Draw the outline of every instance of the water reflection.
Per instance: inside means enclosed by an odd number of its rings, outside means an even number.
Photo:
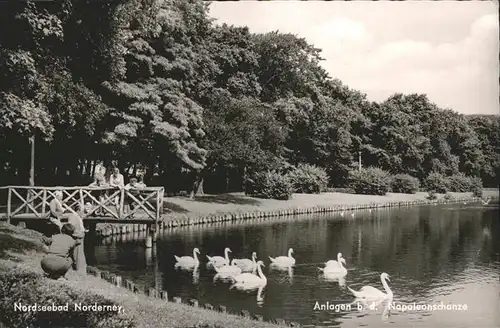
[[[94,248],[95,258],[87,257],[103,269],[115,272],[142,284],[147,288],[157,283],[171,295],[186,298],[195,298],[204,303],[221,304],[236,312],[243,309],[267,317],[278,317],[318,327],[332,327],[385,326],[384,321],[398,327],[427,327],[431,326],[462,327],[500,327],[500,320],[497,311],[500,306],[500,224],[498,220],[498,205],[490,204],[482,207],[480,203],[472,205],[465,204],[393,209],[380,209],[372,211],[357,211],[354,220],[348,217],[342,218],[339,214],[310,216],[215,224],[207,227],[189,226],[165,231],[158,237],[156,255],[147,253],[140,238],[131,238],[119,244],[115,239]],[[205,268],[206,255],[219,254],[228,245],[232,249],[231,258],[248,258],[254,251],[269,265],[268,257],[287,253],[289,248],[293,247],[296,264],[290,271],[271,268],[263,270],[268,282],[262,293],[230,291],[226,282],[217,280],[214,284],[215,271]],[[355,298],[345,287],[349,286],[357,290],[366,284],[381,289],[380,275],[384,271],[391,276],[390,286],[394,294],[394,304],[432,304],[439,303],[468,304],[468,311],[399,311],[381,306],[375,311],[315,311],[314,304],[328,301],[338,304],[351,304]],[[191,253],[194,247],[199,247],[202,255],[195,284],[194,273],[176,269],[174,255]],[[328,260],[336,258],[339,251],[348,262],[348,273],[343,279],[327,276],[317,270]],[[265,298],[265,302],[256,302],[256,298]]]
[[[276,282],[277,281],[283,284],[284,283],[292,284],[293,282],[293,274],[294,268],[292,267],[287,267],[281,266],[274,264],[270,264],[269,272],[273,274],[276,278]]]

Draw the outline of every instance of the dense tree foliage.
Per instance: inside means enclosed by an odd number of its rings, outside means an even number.
[[[118,0],[110,1],[67,0],[46,2],[1,2],[0,7],[0,111],[0,162],[2,183],[28,183],[29,137],[36,138],[36,184],[84,184],[92,179],[95,164],[116,162],[128,176],[141,168],[146,170],[146,183],[164,185],[169,191],[216,192],[243,190],[247,176],[292,165],[311,165],[324,169],[332,186],[347,186],[350,171],[356,167],[359,153],[364,167],[377,167],[392,174],[408,174],[423,181],[431,174],[451,175],[461,173],[482,178],[486,186],[497,186],[500,167],[500,125],[498,116],[462,116],[451,110],[439,108],[424,95],[395,94],[382,103],[369,102],[363,94],[346,86],[329,75],[321,66],[321,51],[299,36],[277,32],[253,34],[247,28],[216,24],[209,16],[209,3],[192,0]]]

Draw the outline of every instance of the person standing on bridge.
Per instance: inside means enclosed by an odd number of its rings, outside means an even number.
[[[123,176],[120,172],[119,168],[115,167],[113,170],[113,174],[110,176],[109,181],[110,186],[118,188],[122,188],[125,186],[124,183],[124,178]]]
[[[57,226],[57,232],[59,233],[61,230],[63,225],[61,221],[62,218],[64,213],[63,202],[63,195],[62,191],[58,190],[54,193],[54,197],[55,196],[49,204],[50,211],[49,218],[50,222]]]
[[[137,199],[139,199],[140,192],[139,190],[146,187],[146,186],[143,182],[139,182],[137,178],[133,177],[132,177],[129,182],[124,188],[133,196]],[[126,200],[126,204],[130,211],[133,211],[135,207],[135,202],[133,198],[127,195]]]
[[[121,189],[125,187],[123,175],[120,172],[119,168],[115,167],[113,170],[113,174],[109,177],[109,184],[112,188],[113,187]],[[118,209],[120,197],[115,197],[114,201],[114,205],[117,207],[117,211],[118,213]]]
[[[92,182],[89,186],[89,187],[98,188],[104,188],[109,187],[109,184],[106,182],[105,177],[102,173],[99,172],[95,174],[94,178],[94,182]],[[92,191],[91,193],[94,197],[98,199],[101,204],[103,203],[106,195],[107,190],[95,190],[97,191]],[[96,212],[97,215],[104,215],[105,211],[103,209],[99,208]]]

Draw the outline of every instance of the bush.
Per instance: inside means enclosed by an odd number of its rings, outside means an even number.
[[[293,187],[295,193],[299,193],[316,194],[327,190],[328,183],[329,181],[328,176],[324,169],[319,167],[307,164],[299,164],[297,167],[288,173],[288,177]]]
[[[289,200],[293,192],[293,188],[288,176],[275,172],[259,172],[247,179],[245,194],[256,197],[270,199]]]
[[[37,273],[16,267],[17,268],[0,268],[0,294],[5,296],[0,300],[0,322],[12,327],[108,327],[131,328],[137,325],[132,318],[121,315],[116,311],[75,311],[74,304],[79,303],[83,305],[118,305],[114,302],[99,295],[89,294],[84,294],[75,291],[64,285],[46,278]],[[14,303],[22,303],[22,305],[31,305],[36,304],[40,306],[62,305],[69,304],[68,311],[35,311],[23,312],[15,311]]]
[[[453,196],[447,193],[444,195],[444,199],[447,200],[452,200],[453,198]]]
[[[389,191],[390,185],[390,174],[387,172],[379,168],[363,168],[360,170],[354,170],[349,172],[348,181],[350,187],[358,194],[385,195]]]
[[[432,191],[435,193],[446,193],[449,189],[449,182],[447,177],[441,174],[436,172],[431,172],[428,176],[425,181],[425,187],[427,191]]]
[[[468,192],[471,190],[472,182],[472,178],[468,177],[463,174],[458,174],[448,177],[448,190],[452,192]]]
[[[428,196],[426,198],[429,200],[436,200],[437,198],[437,196],[434,191],[430,190],[429,192],[428,190]]]
[[[407,174],[398,174],[393,176],[391,182],[391,188],[392,192],[399,193],[415,194],[419,190],[420,184],[418,179]]]
[[[483,183],[480,177],[472,177],[471,180],[470,190],[468,191],[472,192],[474,197],[482,197],[483,193]]]

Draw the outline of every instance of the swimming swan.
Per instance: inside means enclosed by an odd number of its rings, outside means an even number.
[[[175,255],[174,256],[179,266],[195,266],[199,264],[199,260],[197,256],[197,254],[200,254],[200,252],[198,248],[194,248],[193,251],[193,257],[189,256],[184,256],[180,257]]]
[[[217,274],[224,275],[238,275],[242,273],[242,271],[239,267],[235,265],[235,261],[234,258],[231,262],[231,265],[226,265],[219,267],[214,267],[214,268],[217,273]]]
[[[347,269],[342,265],[345,264],[346,264],[346,260],[340,256],[339,261],[336,265],[334,264],[328,266],[328,265],[324,268],[319,268],[320,270],[326,274],[338,274],[339,276],[348,274],[347,273]]]
[[[263,287],[267,285],[267,279],[264,275],[261,267],[265,266],[262,261],[257,261],[257,275],[250,273],[243,273],[232,277],[232,281],[235,283],[230,288],[239,287],[245,289],[259,287]]]
[[[232,251],[227,247],[226,247],[224,251],[225,257],[217,256],[215,256],[211,257],[207,255],[207,258],[210,264],[212,264],[215,268],[215,266],[219,267],[225,265],[230,265],[229,257],[228,253]]]
[[[380,276],[381,281],[386,293],[383,292],[373,287],[369,286],[365,286],[360,289],[360,291],[355,291],[348,287],[349,291],[358,299],[367,299],[372,300],[392,298],[393,297],[393,293],[389,287],[386,281],[390,281],[388,274],[384,272]]]
[[[326,267],[333,266],[337,266],[337,267],[339,266],[339,262],[340,262],[343,256],[342,257],[342,253],[339,252],[337,255],[337,261],[333,260],[328,260],[330,261],[325,262]]]
[[[290,248],[288,252],[288,256],[280,256],[275,258],[269,257],[272,263],[272,264],[280,266],[291,266],[295,265],[295,260],[292,256],[293,250],[293,248]]]
[[[239,267],[242,271],[243,272],[256,272],[256,260],[257,256],[256,252],[252,252],[252,259],[233,259],[235,265]]]

